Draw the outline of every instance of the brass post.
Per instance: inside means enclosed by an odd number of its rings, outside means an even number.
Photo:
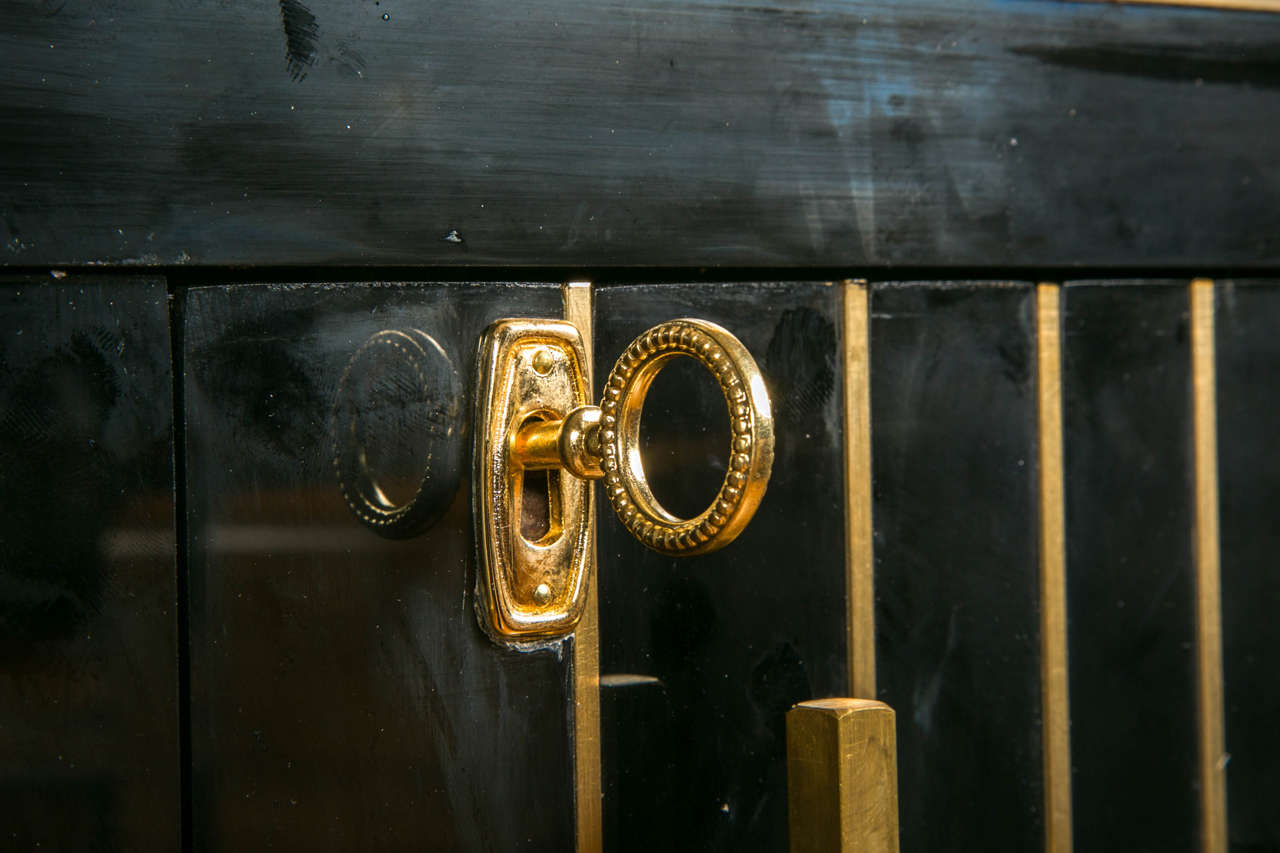
[[[898,853],[898,816],[895,717],[893,709],[881,702],[864,699],[836,698],[801,702],[786,717],[790,851],[801,853]]]

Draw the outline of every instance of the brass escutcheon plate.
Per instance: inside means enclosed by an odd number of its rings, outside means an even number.
[[[526,469],[514,447],[520,429],[538,421],[556,421],[590,402],[585,371],[587,356],[580,333],[570,322],[541,319],[507,319],[493,324],[481,339],[477,393],[474,499],[480,563],[477,581],[477,606],[483,627],[497,641],[507,643],[534,641],[565,635],[574,628],[586,603],[585,589],[591,542],[591,481],[557,471],[547,482],[547,531],[536,541],[527,540],[521,531]]]

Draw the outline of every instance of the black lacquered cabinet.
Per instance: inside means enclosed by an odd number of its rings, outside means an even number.
[[[175,529],[175,485],[169,317],[165,281],[152,277],[99,275],[58,280],[6,277],[0,285],[0,506],[0,589],[0,723],[3,844],[13,849],[177,849],[180,837],[181,803],[179,599]]]
[[[714,554],[680,559],[644,549],[598,499],[594,622],[589,632],[515,648],[489,638],[480,619],[472,453],[477,339],[496,318],[563,316],[565,291],[555,283],[208,284],[167,294],[163,281],[76,275],[50,282],[11,278],[5,315],[6,649],[6,833],[20,846],[205,849],[303,845],[311,849],[586,849],[594,830],[606,849],[787,849],[786,712],[798,701],[859,693],[852,646],[873,638],[875,695],[896,709],[901,848],[1026,849],[1069,828],[1081,849],[1197,849],[1204,814],[1203,610],[1203,423],[1194,398],[1203,391],[1203,296],[1211,297],[1221,522],[1219,578],[1224,744],[1230,838],[1269,838],[1266,680],[1268,575],[1256,566],[1267,523],[1266,440],[1250,437],[1265,417],[1266,344],[1253,342],[1274,288],[1268,281],[824,282],[619,284],[595,287],[591,327],[597,386],[626,342],[662,318],[695,315],[732,329],[760,364],[776,427],[774,470],[756,517],[736,541]],[[647,397],[639,440],[654,494],[675,512],[696,515],[728,465],[728,436],[715,383],[690,360],[661,373]],[[389,505],[406,500],[429,479],[434,510],[409,529],[381,530],[356,513],[336,462],[352,439]],[[1057,347],[1063,576],[1046,573],[1046,444],[1045,353]],[[871,501],[872,626],[851,617],[859,560],[845,515],[856,500]],[[1053,814],[1052,709],[1069,720],[1069,823]],[[409,331],[433,341],[432,361],[362,355],[383,334]],[[871,469],[849,466],[851,392],[868,402]],[[1065,638],[1066,694],[1050,689],[1046,630]],[[346,431],[344,404],[361,423]],[[860,339],[869,359],[849,360]]]
[[[1280,498],[1275,380],[1280,316],[1275,3],[1019,2],[577,4],[250,2],[77,4],[32,1],[0,8],[0,650],[0,849],[87,850],[781,851],[799,843],[810,804],[790,802],[787,714],[800,702],[838,697],[879,700],[894,709],[897,849],[1263,852],[1280,849],[1275,534]],[[487,553],[502,536],[535,556],[553,546],[578,475],[538,462],[505,483],[517,511],[486,527],[493,452],[533,460],[533,429],[566,413],[539,397],[499,449],[485,446],[484,392],[494,384],[492,323],[509,318],[578,342],[532,368],[549,383],[576,364],[586,401],[608,416],[614,364],[705,342],[688,331],[722,326],[751,356],[772,426],[772,474],[753,517],[723,549],[686,557],[641,543],[602,461],[575,628],[514,638],[502,633]],[[654,380],[630,438],[655,500],[680,519],[734,511],[740,418],[762,418],[694,357],[671,360]],[[552,572],[506,579],[517,597],[560,595]]]
[[[190,596],[192,833],[195,848],[235,850],[270,845],[317,849],[434,847],[438,849],[566,849],[574,845],[570,681],[564,649],[510,652],[488,642],[475,619],[471,478],[459,475],[470,455],[471,401],[465,398],[480,332],[499,315],[558,315],[561,299],[555,286],[521,285],[356,284],[339,286],[214,286],[186,292],[183,340]],[[344,371],[362,343],[379,331],[417,328],[431,336],[464,383],[433,389],[446,429],[422,456],[409,452],[390,468],[374,466],[391,500],[404,500],[390,486],[403,470],[424,468],[455,481],[440,499],[439,520],[419,537],[392,541],[363,526],[347,507],[335,470],[334,412]],[[427,427],[411,408],[403,420],[381,407],[361,416],[373,430],[369,453],[400,441],[416,450]],[[401,363],[366,364],[396,382]],[[370,390],[357,404],[376,406],[380,399]],[[431,406],[418,396],[404,405]]]

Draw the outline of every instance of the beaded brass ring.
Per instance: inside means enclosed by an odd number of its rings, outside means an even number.
[[[730,543],[749,522],[765,492],[772,465],[774,433],[770,404],[763,378],[752,356],[734,335],[718,325],[698,319],[682,318],[657,325],[634,340],[618,359],[604,386],[600,432],[606,493],[620,520],[640,541],[657,551],[673,555],[691,555],[712,552]],[[656,375],[671,358],[692,357],[709,370],[718,380],[730,414],[731,450],[725,477],[712,504],[695,518],[679,519],[661,506],[647,483],[640,452],[640,419],[646,394]]]

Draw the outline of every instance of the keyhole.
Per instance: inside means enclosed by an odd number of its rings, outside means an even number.
[[[522,537],[533,545],[547,545],[558,539],[561,532],[561,517],[560,472],[556,470],[527,470],[522,473],[521,487],[521,509],[520,528]]]
[[[562,530],[562,513],[560,472],[555,469],[526,469],[520,472],[518,500],[520,534],[527,542],[534,545],[545,546],[554,542],[560,537]],[[521,426],[549,419],[545,415],[534,414],[524,420]]]

